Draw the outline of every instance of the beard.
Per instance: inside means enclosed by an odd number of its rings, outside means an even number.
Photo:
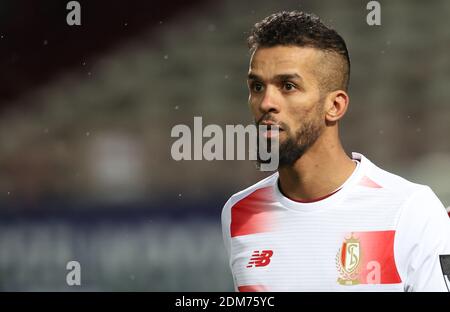
[[[312,119],[302,123],[300,127],[294,132],[285,124],[281,122],[279,123],[285,133],[286,137],[283,141],[279,143],[279,168],[291,166],[307,152],[314,144],[320,136],[324,127],[324,126],[319,119],[313,118]],[[258,156],[257,163],[257,168],[263,163],[269,163],[270,159],[266,161],[261,160]],[[268,151],[271,151],[271,140],[270,137],[267,141]],[[257,155],[260,155],[259,150],[260,146],[257,144],[258,151]],[[264,120],[273,120],[269,116]]]
[[[300,127],[295,133],[291,133],[290,129],[285,130],[287,137],[283,142],[280,142],[279,149],[279,167],[284,167],[291,166],[306,153],[309,149],[317,140],[320,136],[323,128],[318,121],[310,121],[303,123]]]

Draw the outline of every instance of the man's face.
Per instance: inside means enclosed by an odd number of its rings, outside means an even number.
[[[292,164],[305,153],[308,148],[316,141],[325,126],[323,103],[319,87],[319,81],[315,69],[320,61],[320,51],[312,48],[306,48],[291,46],[276,46],[268,48],[258,48],[251,58],[248,77],[249,97],[249,105],[257,125],[269,125],[278,127],[280,144],[279,155],[279,163],[280,167]],[[273,134],[270,130],[265,133],[266,138],[270,138]]]

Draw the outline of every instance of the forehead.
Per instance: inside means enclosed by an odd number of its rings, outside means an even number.
[[[308,47],[286,46],[274,46],[276,47],[262,48],[258,48],[253,54],[250,61],[249,72],[256,74],[265,78],[279,74],[292,73],[296,73],[302,76],[310,78],[313,73],[313,69],[319,57],[320,51],[316,49]]]

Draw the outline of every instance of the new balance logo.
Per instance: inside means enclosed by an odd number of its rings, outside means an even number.
[[[247,266],[247,268],[256,267],[261,267],[266,266],[270,263],[270,259],[273,255],[273,251],[271,250],[263,250],[260,252],[256,249],[253,253]]]

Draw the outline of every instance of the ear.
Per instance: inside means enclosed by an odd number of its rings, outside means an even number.
[[[345,114],[347,110],[349,102],[349,96],[345,91],[341,90],[338,90],[331,92],[327,95],[326,99],[325,112],[325,118],[327,122],[333,123],[341,119]]]

